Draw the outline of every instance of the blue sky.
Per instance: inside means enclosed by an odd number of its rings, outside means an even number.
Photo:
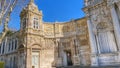
[[[63,22],[70,21],[71,19],[75,19],[84,17],[85,15],[82,9],[84,6],[84,0],[35,0],[35,4],[38,5],[39,10],[42,10],[43,14],[43,21],[48,22],[56,22],[54,21]],[[9,23],[9,28],[15,29],[19,30],[20,28],[20,18],[19,16],[21,9],[18,9],[17,6],[11,15],[11,19]]]

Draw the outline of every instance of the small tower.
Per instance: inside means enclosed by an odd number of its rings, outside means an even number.
[[[28,32],[32,30],[38,31],[36,30],[41,30],[42,20],[42,12],[37,9],[39,8],[35,5],[34,0],[30,0],[29,4],[23,9],[20,15],[21,21],[21,25],[20,30],[24,32]]]

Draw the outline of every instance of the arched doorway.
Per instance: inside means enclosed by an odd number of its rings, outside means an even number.
[[[32,54],[31,52],[32,56],[31,54],[31,59],[32,63],[31,61],[32,65],[32,68],[40,68],[40,50],[41,46],[38,44],[34,44],[31,48],[32,50]]]
[[[32,68],[39,68],[39,58],[40,60],[39,56],[39,52],[35,51],[33,51],[32,54]]]
[[[72,59],[71,50],[65,50],[63,54],[63,65],[66,66],[72,66],[73,64]]]

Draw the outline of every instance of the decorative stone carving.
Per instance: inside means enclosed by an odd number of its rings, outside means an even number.
[[[73,56],[74,64],[75,65],[80,65],[80,57],[78,56]]]
[[[18,62],[18,68],[20,67],[23,68],[32,68],[32,61],[34,65],[38,65],[40,66],[36,68],[52,68],[52,62],[53,64],[55,60],[56,61],[56,65],[61,66],[63,65],[63,59],[64,59],[62,55],[63,55],[63,51],[69,51],[71,54],[71,59],[74,65],[80,65],[80,61],[79,52],[80,46],[88,46],[89,48],[89,41],[87,25],[87,18],[76,19],[76,20],[68,22],[62,23],[57,23],[53,24],[49,23],[43,23],[42,20],[42,13],[39,11],[34,3],[30,3],[32,4],[28,4],[28,5],[21,13],[21,20],[25,17],[27,17],[27,23],[29,27],[23,30],[16,32],[10,37],[16,37],[16,33],[18,34],[19,39],[18,44],[19,42],[18,46],[22,45],[20,44],[25,44],[25,46],[22,46],[20,49],[16,50],[9,53],[2,54],[2,58],[3,56],[6,61],[7,58],[4,57],[4,55],[7,55],[8,57],[13,54],[18,55],[19,57],[17,60],[17,61],[20,60],[20,62]],[[39,18],[40,28],[41,29],[33,29],[33,22],[34,17],[35,17]],[[33,56],[33,61],[32,58],[32,52],[39,52],[39,55],[41,56]],[[24,59],[26,63],[23,63],[23,56],[24,55],[20,56],[22,54],[19,54],[19,50],[22,52],[25,52],[24,57],[25,55]],[[56,41],[64,44],[60,44],[58,48],[58,46],[56,42]],[[90,48],[83,51],[89,51],[90,53]],[[78,37],[80,37],[80,42],[78,38]],[[73,57],[75,56],[73,55],[79,55],[77,56]],[[58,54],[59,52],[59,56],[58,58]],[[82,59],[86,59],[88,58],[84,58]],[[10,67],[8,68],[12,68],[14,67]],[[58,34],[57,36],[55,35]],[[0,57],[1,59],[1,54]],[[16,66],[15,68],[17,68]],[[32,11],[33,10],[35,11]],[[22,23],[21,24],[22,26]],[[57,40],[58,39],[60,40]],[[56,59],[57,58],[59,59]],[[27,67],[24,67],[25,66]]]

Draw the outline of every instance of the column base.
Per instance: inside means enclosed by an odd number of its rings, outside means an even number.
[[[91,65],[94,66],[111,66],[112,64],[112,66],[116,65],[114,66],[119,65],[120,65],[120,57],[119,59],[120,55],[120,52],[119,54],[117,53],[106,53],[106,54],[92,55],[91,59],[92,58],[91,62],[92,61]]]
[[[98,58],[96,54],[92,54],[91,57],[91,66],[99,66],[98,63]]]
[[[55,59],[54,64],[53,62],[52,67],[61,67],[62,65],[62,58],[59,58]]]
[[[73,64],[76,65],[80,65],[80,57],[78,55],[74,55],[76,56],[73,56]]]

